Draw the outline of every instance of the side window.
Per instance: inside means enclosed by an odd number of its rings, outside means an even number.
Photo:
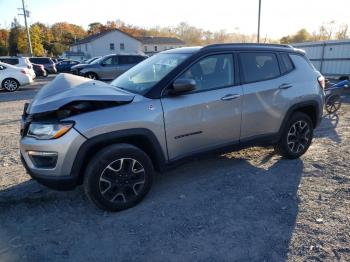
[[[117,64],[117,62],[118,58],[116,56],[112,56],[107,58],[103,61],[104,66],[105,65],[113,65]]]
[[[122,65],[129,64],[128,60],[128,56],[119,56],[118,64]]]
[[[231,86],[234,84],[234,71],[233,56],[230,54],[222,54],[218,55],[214,55],[206,57],[201,60],[193,65],[185,72],[179,78],[185,78],[194,79],[196,82],[196,91],[203,90],[208,90],[222,87]]]
[[[19,61],[18,59],[8,58],[5,58],[1,59],[1,61],[2,62],[12,65],[16,65],[20,62]]]
[[[248,83],[253,82],[267,80],[279,76],[280,72],[277,58],[274,53],[264,53],[262,52],[250,53],[239,53],[240,57],[243,74],[244,82]]]
[[[287,73],[293,70],[294,68],[294,66],[288,54],[286,53],[282,53],[280,54],[281,60],[281,64],[282,62],[281,68],[281,72],[282,74]]]

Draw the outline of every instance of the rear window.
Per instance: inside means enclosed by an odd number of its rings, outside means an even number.
[[[0,58],[0,61],[8,64],[15,65],[19,64],[19,59],[15,58]]]
[[[281,73],[284,74],[289,72],[293,70],[294,68],[294,66],[288,54],[286,53],[282,53],[280,54],[281,60]]]
[[[29,58],[30,62],[37,64],[49,64],[54,62],[49,58]]]
[[[121,64],[136,64],[142,61],[143,59],[144,61],[144,58],[140,56],[119,56],[118,59],[118,63]]]
[[[239,53],[242,67],[244,82],[248,83],[253,82],[261,81],[271,79],[280,76],[280,71],[276,54],[272,53],[259,52],[253,53]]]

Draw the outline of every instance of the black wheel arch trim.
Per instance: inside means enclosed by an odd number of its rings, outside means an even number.
[[[79,149],[74,161],[71,171],[71,177],[78,177],[79,183],[81,183],[83,178],[83,173],[89,159],[99,150],[106,146],[116,143],[126,143],[131,144],[145,151],[143,148],[138,145],[141,142],[145,143],[142,145],[148,149],[145,153],[149,155],[156,170],[160,171],[165,170],[167,162],[166,157],[164,156],[162,148],[158,140],[153,132],[148,129],[140,128],[136,128],[134,129],[130,129],[114,131],[109,133],[105,133],[91,138],[85,141]]]
[[[310,101],[305,101],[292,105],[287,111],[283,120],[280,128],[278,134],[279,132],[279,136],[281,135],[288,121],[294,112],[300,111],[302,112],[301,108],[302,109],[306,107],[310,107],[311,106],[315,111],[314,128],[315,128],[320,124],[322,115],[320,115],[319,104],[317,101],[313,100],[308,100]]]

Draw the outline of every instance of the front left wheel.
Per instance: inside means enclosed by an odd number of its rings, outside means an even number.
[[[151,187],[153,178],[153,166],[151,161],[145,152],[134,146],[127,144],[115,144],[107,147],[98,152],[91,160],[86,170],[84,181],[84,186],[85,192],[89,199],[101,209],[111,211],[120,211],[134,206],[140,202],[146,195],[149,191]]]

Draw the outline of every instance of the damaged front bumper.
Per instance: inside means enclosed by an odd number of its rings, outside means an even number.
[[[20,151],[23,164],[30,175],[39,182],[54,189],[69,189],[77,185],[78,179],[77,174],[73,174],[72,169],[77,153],[82,144],[86,141],[86,138],[84,137],[73,128],[68,133],[58,139],[46,140],[39,140],[31,137],[23,136],[20,141]]]

